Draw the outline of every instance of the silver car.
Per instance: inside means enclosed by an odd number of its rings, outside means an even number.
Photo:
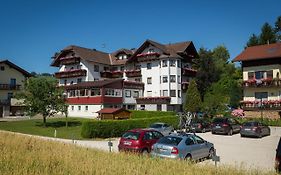
[[[153,145],[151,154],[153,157],[170,158],[178,159],[191,160],[198,160],[204,158],[211,158],[214,154],[214,145],[198,136],[193,134],[185,134],[183,135],[171,135],[163,137],[160,139]]]
[[[175,129],[171,126],[165,123],[163,123],[157,122],[159,123],[154,123],[149,126],[149,128],[153,129],[160,132],[165,136],[166,136],[173,132],[174,130]]]

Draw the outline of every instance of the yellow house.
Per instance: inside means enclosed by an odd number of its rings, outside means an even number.
[[[242,106],[245,111],[281,111],[281,77],[280,73],[281,67],[281,43],[270,44],[257,46],[248,47],[233,60],[237,62],[240,61],[241,63],[243,74],[243,97]]]
[[[26,71],[18,66],[7,60],[0,60],[0,117],[13,115],[17,115],[22,114],[22,107],[15,103],[15,99],[13,99],[13,96],[18,92],[23,89],[24,83],[25,82],[27,78],[31,76],[31,74]]]

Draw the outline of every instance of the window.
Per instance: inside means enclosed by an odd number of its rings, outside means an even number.
[[[254,72],[248,72],[248,77],[249,81],[250,79],[254,79]]]
[[[81,111],[81,106],[78,106],[78,111]]]
[[[268,98],[268,92],[255,92],[255,99],[258,100],[267,100]]]
[[[109,67],[104,67],[104,71],[109,71]]]
[[[145,133],[143,140],[152,140],[153,138],[153,133],[149,131]]]
[[[122,71],[124,71],[124,66],[121,66],[120,69]]]
[[[74,106],[71,106],[71,110],[73,111],[74,110]]]
[[[181,90],[178,90],[178,97],[181,98]]]
[[[67,85],[67,80],[64,80],[64,85]]]
[[[159,61],[159,66],[161,69],[161,61]]]
[[[166,97],[168,96],[168,90],[163,90],[163,96]]]
[[[176,82],[176,76],[174,75],[170,75],[170,80],[171,84],[172,82]]]
[[[269,70],[271,71],[267,71],[266,74],[266,78],[271,78],[272,80],[273,76],[273,70]]]
[[[167,76],[163,76],[163,83],[167,83],[168,81],[168,77]]]
[[[99,65],[94,65],[94,72],[99,72]]]
[[[5,69],[4,65],[3,67],[2,65],[0,68],[1,71],[4,71]]]
[[[98,81],[100,79],[98,78],[94,78],[94,81]]]
[[[189,137],[188,137],[185,142],[186,145],[191,145],[195,144],[193,140],[194,139],[192,139]]]
[[[197,144],[201,144],[206,142],[201,138],[198,136],[194,136],[196,135],[193,136],[197,143]]]
[[[136,65],[135,68],[137,70],[141,70],[141,65]]]
[[[123,59],[122,55],[119,55],[118,58],[120,60],[122,60]]]
[[[170,65],[171,67],[175,67],[176,65],[176,61],[174,60],[170,60]]]
[[[77,81],[77,83],[81,83],[82,82],[82,78],[78,78]]]
[[[73,84],[73,82],[72,80],[70,84]]]
[[[88,106],[85,106],[85,111],[88,111]]]
[[[162,67],[167,67],[167,60],[163,60],[162,63]]]
[[[99,96],[100,94],[100,89],[91,89],[91,96]]]
[[[160,81],[159,83],[161,84],[161,75],[159,79]]]
[[[178,76],[178,81],[179,85],[181,83],[181,79],[179,74]]]
[[[133,97],[136,98],[140,97],[139,96],[139,91],[134,91],[133,93]]]
[[[265,72],[263,71],[259,71],[255,72],[255,78],[257,79],[261,79],[265,78]]]
[[[177,67],[180,68],[181,68],[181,64],[180,60],[177,60]]]
[[[86,96],[87,94],[86,93],[86,89],[81,89],[80,91],[80,95],[78,96]]]
[[[131,97],[131,91],[129,90],[125,90],[125,96],[127,97]]]
[[[151,69],[151,63],[147,63],[147,69]]]
[[[176,90],[170,90],[170,96],[172,97],[176,97]]]
[[[154,139],[159,139],[163,137],[163,135],[156,131],[152,131],[154,136]]]
[[[75,97],[75,90],[70,90],[69,93],[69,97]]]
[[[147,91],[147,96],[150,97],[152,96],[152,91]]]
[[[136,83],[137,82],[141,82],[141,78],[135,78]]]
[[[155,52],[153,48],[150,48],[148,52],[149,53],[154,53]]]
[[[11,92],[10,91],[7,95],[7,99],[9,99],[13,98],[13,93]]]
[[[148,77],[147,80],[147,84],[152,84],[152,77]]]

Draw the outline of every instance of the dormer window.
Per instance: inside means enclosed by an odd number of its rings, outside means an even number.
[[[125,54],[120,54],[117,58],[118,60],[122,60],[127,59],[127,55]]]

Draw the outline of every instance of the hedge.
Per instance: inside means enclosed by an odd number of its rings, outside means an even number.
[[[151,124],[157,122],[164,122],[169,124],[176,128],[178,124],[178,118],[175,116],[171,117],[162,117],[148,118],[144,118],[125,120],[107,120],[93,121],[89,121],[83,122],[82,126],[81,135],[84,138],[103,138],[116,137],[120,137],[128,130],[138,128],[146,128]]]
[[[159,111],[144,111],[134,110],[130,110],[131,114],[131,118],[135,119],[140,118],[153,118],[158,117],[171,116],[175,116],[176,114],[175,112],[171,112]]]
[[[264,119],[260,118],[237,118],[240,123],[243,123],[249,121],[259,121],[269,126],[279,126],[280,128],[281,124],[281,119],[274,119],[262,118]]]

